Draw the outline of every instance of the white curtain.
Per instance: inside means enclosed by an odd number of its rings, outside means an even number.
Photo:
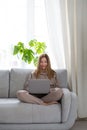
[[[34,19],[35,21],[34,16],[34,6],[35,0],[27,0],[27,8],[26,6],[27,10],[27,42],[28,42],[32,39],[34,38],[34,27],[35,29],[34,23]]]
[[[72,90],[73,91],[77,93],[78,99],[78,117],[81,118],[87,118],[87,67],[86,69],[87,65],[87,29],[87,0],[69,0],[63,1],[65,0],[60,0],[61,14],[62,22],[63,40],[64,45],[65,59],[66,67],[68,71],[69,85]]]
[[[9,69],[13,67],[23,67],[28,65],[18,59],[16,56],[13,56],[13,46],[19,42],[20,41],[26,44],[30,40],[33,38],[34,34],[34,0],[0,0],[0,69]]]
[[[52,55],[54,56],[56,64],[58,65],[58,68],[62,68],[66,67],[68,74],[68,81],[70,89],[77,94],[78,100],[78,117],[81,118],[86,118],[87,116],[87,74],[87,70],[86,68],[87,64],[87,60],[86,56],[87,52],[87,35],[86,37],[87,31],[87,8],[87,0],[45,0],[45,5],[47,20],[50,43],[50,46],[52,50]],[[63,52],[63,48],[64,50],[64,55]],[[64,63],[64,59],[65,61],[65,66]]]
[[[62,33],[60,14],[59,0],[44,0],[45,2],[45,8],[47,23],[48,30],[49,40],[49,45],[48,45],[51,50],[51,57],[53,57],[53,60],[50,61],[52,61],[56,64],[56,68],[65,68],[64,52],[63,49],[64,49],[63,46]]]

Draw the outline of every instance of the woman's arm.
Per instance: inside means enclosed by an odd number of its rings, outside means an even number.
[[[28,75],[24,84],[24,88],[23,89],[28,91],[29,80],[32,78],[32,73],[28,74]]]
[[[36,78],[34,74],[34,72],[33,72],[29,74],[28,75],[25,82],[24,86],[24,90],[28,90],[27,91],[29,90],[29,80],[33,79],[37,79]]]
[[[59,83],[58,77],[56,71],[54,75],[55,83],[55,87],[56,87],[60,88]]]

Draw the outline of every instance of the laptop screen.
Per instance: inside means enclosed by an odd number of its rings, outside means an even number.
[[[50,80],[48,79],[32,79],[30,80],[29,81],[29,93],[38,94],[44,94],[49,93],[50,89]]]

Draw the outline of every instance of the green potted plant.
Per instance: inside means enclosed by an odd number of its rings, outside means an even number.
[[[29,64],[31,64],[33,61],[33,63],[36,67],[38,59],[38,57],[39,55],[45,52],[46,46],[45,42],[40,42],[35,39],[34,39],[30,41],[29,42],[27,47],[23,44],[25,43],[19,42],[18,41],[17,45],[14,45],[13,51],[13,55],[20,55],[21,59],[25,62]]]

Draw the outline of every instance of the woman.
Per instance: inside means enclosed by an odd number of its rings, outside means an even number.
[[[57,76],[56,72],[52,69],[51,68],[50,60],[48,55],[46,54],[42,54],[39,58],[37,68],[34,72],[31,73],[31,75],[29,75],[27,81],[26,81],[24,86],[24,90],[21,90],[17,91],[17,96],[20,101],[28,103],[34,103],[42,105],[48,105],[58,103],[57,101],[60,100],[63,94],[62,88],[61,90],[58,85]],[[31,78],[34,79],[49,79],[50,81],[50,92],[47,94],[41,97],[37,96],[34,95],[29,93],[28,89],[28,85],[29,81]]]

